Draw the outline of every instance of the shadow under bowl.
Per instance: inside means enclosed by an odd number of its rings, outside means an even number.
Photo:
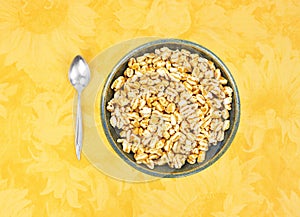
[[[107,78],[102,92],[100,109],[101,107],[101,120],[105,134],[111,146],[122,159],[131,166],[139,171],[153,176],[160,177],[170,178],[186,176],[199,172],[208,167],[218,160],[226,151],[232,142],[238,129],[240,118],[240,103],[238,90],[233,77],[229,70],[225,65],[213,52],[202,46],[189,41],[177,39],[162,39],[147,43],[136,48],[131,51],[120,60],[115,66]],[[227,85],[233,89],[232,109],[230,111],[230,128],[225,133],[224,140],[220,142],[215,146],[210,146],[206,154],[205,160],[201,163],[191,164],[186,163],[179,169],[170,168],[169,165],[157,166],[153,169],[148,168],[145,164],[137,164],[132,153],[125,153],[122,149],[122,144],[116,142],[119,137],[119,130],[114,128],[110,125],[110,121],[111,114],[106,108],[108,102],[113,98],[114,92],[111,88],[113,81],[124,73],[124,71],[127,67],[128,62],[131,57],[135,57],[135,58],[144,54],[154,52],[154,50],[164,47],[167,47],[173,50],[180,49],[178,50],[185,49],[193,53],[197,53],[201,57],[203,57],[213,62],[216,67],[220,69],[222,76],[228,80]]]

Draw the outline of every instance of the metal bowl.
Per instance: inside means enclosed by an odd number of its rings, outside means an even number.
[[[127,163],[134,168],[142,172],[153,176],[170,178],[186,176],[199,172],[208,167],[218,160],[226,151],[229,147],[233,140],[237,131],[240,119],[240,103],[238,90],[233,77],[229,70],[225,65],[213,52],[202,46],[189,41],[176,39],[163,39],[150,42],[135,48],[122,58],[115,66],[107,78],[102,92],[101,101],[101,119],[106,136],[110,144],[117,154]],[[106,108],[108,102],[112,99],[114,92],[110,87],[113,81],[121,75],[127,67],[127,63],[131,57],[137,57],[147,53],[154,52],[155,49],[166,46],[173,50],[179,49],[186,49],[192,53],[196,53],[205,58],[215,63],[215,66],[220,69],[222,76],[228,80],[228,84],[233,90],[232,110],[230,112],[230,128],[225,133],[224,141],[219,142],[216,146],[210,146],[209,150],[206,153],[206,158],[202,163],[190,164],[186,163],[179,169],[170,168],[168,165],[161,166],[157,166],[153,169],[149,169],[146,165],[136,163],[132,152],[128,154],[123,152],[121,144],[117,142],[119,131],[111,126],[109,121],[111,116],[109,111]]]

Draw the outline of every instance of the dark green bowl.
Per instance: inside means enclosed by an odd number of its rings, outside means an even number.
[[[134,168],[142,172],[153,176],[170,178],[186,176],[196,173],[208,167],[218,160],[225,152],[233,141],[238,128],[240,117],[240,103],[238,90],[235,82],[229,70],[221,60],[211,51],[195,43],[189,41],[176,39],[161,39],[163,40],[158,40],[147,43],[136,48],[123,57],[116,65],[106,80],[101,98],[101,119],[106,136],[111,146],[124,161]],[[171,168],[167,165],[161,166],[157,166],[152,170],[145,165],[136,163],[132,153],[128,154],[123,152],[121,144],[116,142],[118,138],[119,132],[111,126],[109,121],[111,116],[109,111],[107,111],[106,106],[109,100],[113,97],[114,91],[110,88],[112,83],[118,76],[122,75],[127,66],[128,61],[132,57],[137,57],[147,53],[154,52],[155,49],[163,47],[166,46],[173,50],[180,49],[184,49],[188,50],[192,53],[196,53],[205,58],[213,62],[217,68],[219,68],[223,76],[228,80],[228,84],[233,90],[232,110],[230,112],[230,128],[225,133],[225,137],[223,141],[218,143],[216,146],[211,146],[206,153],[206,158],[204,162],[191,165],[187,163],[180,169]]]

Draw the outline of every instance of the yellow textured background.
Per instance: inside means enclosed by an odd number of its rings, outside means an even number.
[[[162,216],[212,216],[216,217],[229,216],[300,216],[300,93],[300,3],[296,0],[231,1],[217,0],[208,1],[194,0],[153,0],[149,1],[135,0],[131,1],[119,0],[86,1],[82,0],[0,0],[0,217],[49,216],[53,217],[96,216],[134,216],[143,217]],[[191,40],[207,47],[221,57],[236,79],[240,93],[242,108],[240,128],[234,141],[224,156],[211,167],[193,176],[179,179],[165,179],[139,184],[126,183],[109,178],[98,171],[84,158],[79,163],[74,155],[72,105],[75,92],[68,82],[67,73],[71,61],[76,54],[81,54],[89,61],[100,52],[115,43],[142,36],[173,37]]]

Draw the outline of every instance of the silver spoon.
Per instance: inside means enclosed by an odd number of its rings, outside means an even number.
[[[75,142],[76,155],[78,160],[80,160],[81,153],[82,147],[82,143],[83,133],[82,124],[81,103],[81,94],[83,90],[88,84],[90,80],[90,70],[87,63],[86,62],[80,55],[77,55],[74,59],[70,67],[69,72],[69,79],[71,83],[77,91],[78,93],[77,111],[76,120]]]

